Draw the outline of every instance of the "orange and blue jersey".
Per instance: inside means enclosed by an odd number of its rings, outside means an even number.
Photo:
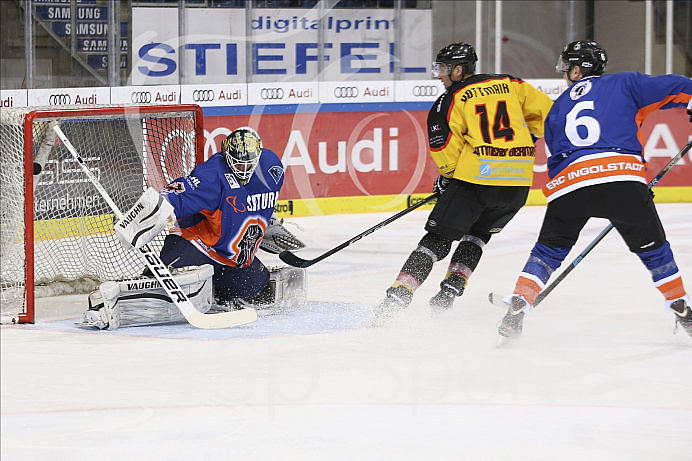
[[[579,80],[556,99],[545,121],[545,142],[551,154],[548,160],[549,180],[542,190],[549,201],[581,187],[616,181],[634,181],[646,183],[646,162],[643,156],[643,136],[640,129],[645,117],[656,110],[688,106],[692,95],[692,79],[679,75],[649,76],[635,71],[587,77]]]
[[[173,206],[177,222],[171,233],[179,235],[191,242],[195,247],[215,261],[225,265],[241,268],[249,266],[253,261],[275,207],[284,179],[284,168],[276,153],[263,147],[259,163],[247,184],[241,184],[230,169],[222,153],[217,153],[204,162],[196,166],[190,174],[173,181],[161,192]]]

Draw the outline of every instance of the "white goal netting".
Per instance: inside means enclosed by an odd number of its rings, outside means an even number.
[[[2,322],[34,322],[33,297],[90,291],[102,281],[137,275],[144,267],[135,252],[124,250],[113,233],[113,213],[67,149],[62,144],[52,128],[57,123],[122,212],[130,208],[148,186],[159,189],[172,180],[188,173],[202,158],[201,110],[196,106],[110,106],[85,108],[26,108],[0,111],[0,270]],[[159,250],[163,240],[163,234],[153,242],[155,250]]]

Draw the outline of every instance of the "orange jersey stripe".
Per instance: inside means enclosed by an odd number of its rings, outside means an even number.
[[[644,120],[649,115],[665,105],[672,102],[677,103],[687,103],[691,101],[692,95],[684,93],[677,94],[668,96],[662,100],[644,107],[639,110],[636,116],[636,120],[637,126],[641,127]],[[637,137],[643,147],[645,144],[642,131],[638,129]]]
[[[193,245],[212,259],[227,266],[236,267],[236,262],[231,259],[218,254],[212,247],[217,243],[221,236],[221,223],[222,213],[220,209],[212,212],[204,209],[201,213],[207,218],[196,225],[186,228],[172,228],[170,232],[179,235],[194,244]]]
[[[646,165],[637,157],[630,155],[624,155],[611,152],[606,152],[583,156],[563,170],[543,187],[543,193],[550,201],[575,189],[591,185],[615,181],[634,181],[646,183]]]
[[[211,259],[225,265],[235,267],[238,265],[232,260],[220,255],[210,247],[206,245],[203,241],[194,234],[186,229],[176,228],[171,228],[170,233],[181,236],[192,243],[198,250],[205,254]]]
[[[222,234],[221,228],[222,222],[222,212],[220,209],[212,212],[208,210],[203,210],[199,213],[203,215],[207,218],[192,226],[185,228],[177,228],[175,233],[191,241],[200,239],[207,246],[211,248],[218,242]]]

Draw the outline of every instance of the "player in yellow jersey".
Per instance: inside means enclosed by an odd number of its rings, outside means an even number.
[[[430,110],[427,121],[430,153],[440,172],[433,189],[441,194],[425,225],[426,234],[404,264],[394,283],[386,291],[386,297],[375,310],[375,325],[381,325],[397,311],[411,303],[415,290],[425,281],[435,263],[448,256],[454,241],[460,241],[451,258],[447,273],[440,285],[440,291],[429,301],[434,313],[438,313],[452,307],[454,299],[462,294],[470,276],[480,260],[484,245],[512,219],[526,201],[532,181],[536,139],[544,135],[543,123],[552,105],[550,98],[527,83],[510,75],[475,74],[476,54],[472,45],[461,42],[452,44],[440,50],[433,64],[433,76],[442,81],[446,89]]]

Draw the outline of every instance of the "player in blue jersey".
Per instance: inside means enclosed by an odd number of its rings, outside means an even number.
[[[654,284],[664,297],[666,309],[674,311],[677,323],[692,337],[692,315],[689,296],[684,289],[682,279],[646,182],[646,171],[640,128],[644,118],[655,110],[687,107],[692,123],[692,79],[679,75],[652,76],[634,72],[604,74],[607,58],[604,48],[594,41],[576,41],[566,46],[560,56],[556,68],[572,85],[556,99],[545,121],[545,141],[551,153],[548,163],[549,180],[543,190],[549,202],[538,239],[517,281],[514,293],[503,300],[510,308],[498,327],[500,336],[511,338],[521,335],[523,319],[552,274],[567,256],[589,218],[596,217],[609,219],[632,252],[636,254],[650,273]]]
[[[177,222],[165,239],[160,255],[161,261],[175,268],[211,264],[214,268],[213,282],[216,301],[219,305],[273,304],[281,294],[277,288],[278,279],[270,284],[270,273],[256,256],[257,249],[261,248],[273,253],[301,248],[305,245],[282,226],[273,213],[284,179],[284,168],[278,156],[272,151],[263,147],[259,135],[252,129],[244,127],[232,132],[222,143],[222,150],[194,168],[189,175],[172,181],[158,194],[150,188],[133,208],[149,211],[143,218],[121,221],[124,225],[115,225],[116,233],[124,245],[138,248],[147,243],[163,230],[170,216]],[[298,274],[300,281],[295,281],[297,271],[291,268],[291,279],[294,284],[304,284],[304,274]]]

